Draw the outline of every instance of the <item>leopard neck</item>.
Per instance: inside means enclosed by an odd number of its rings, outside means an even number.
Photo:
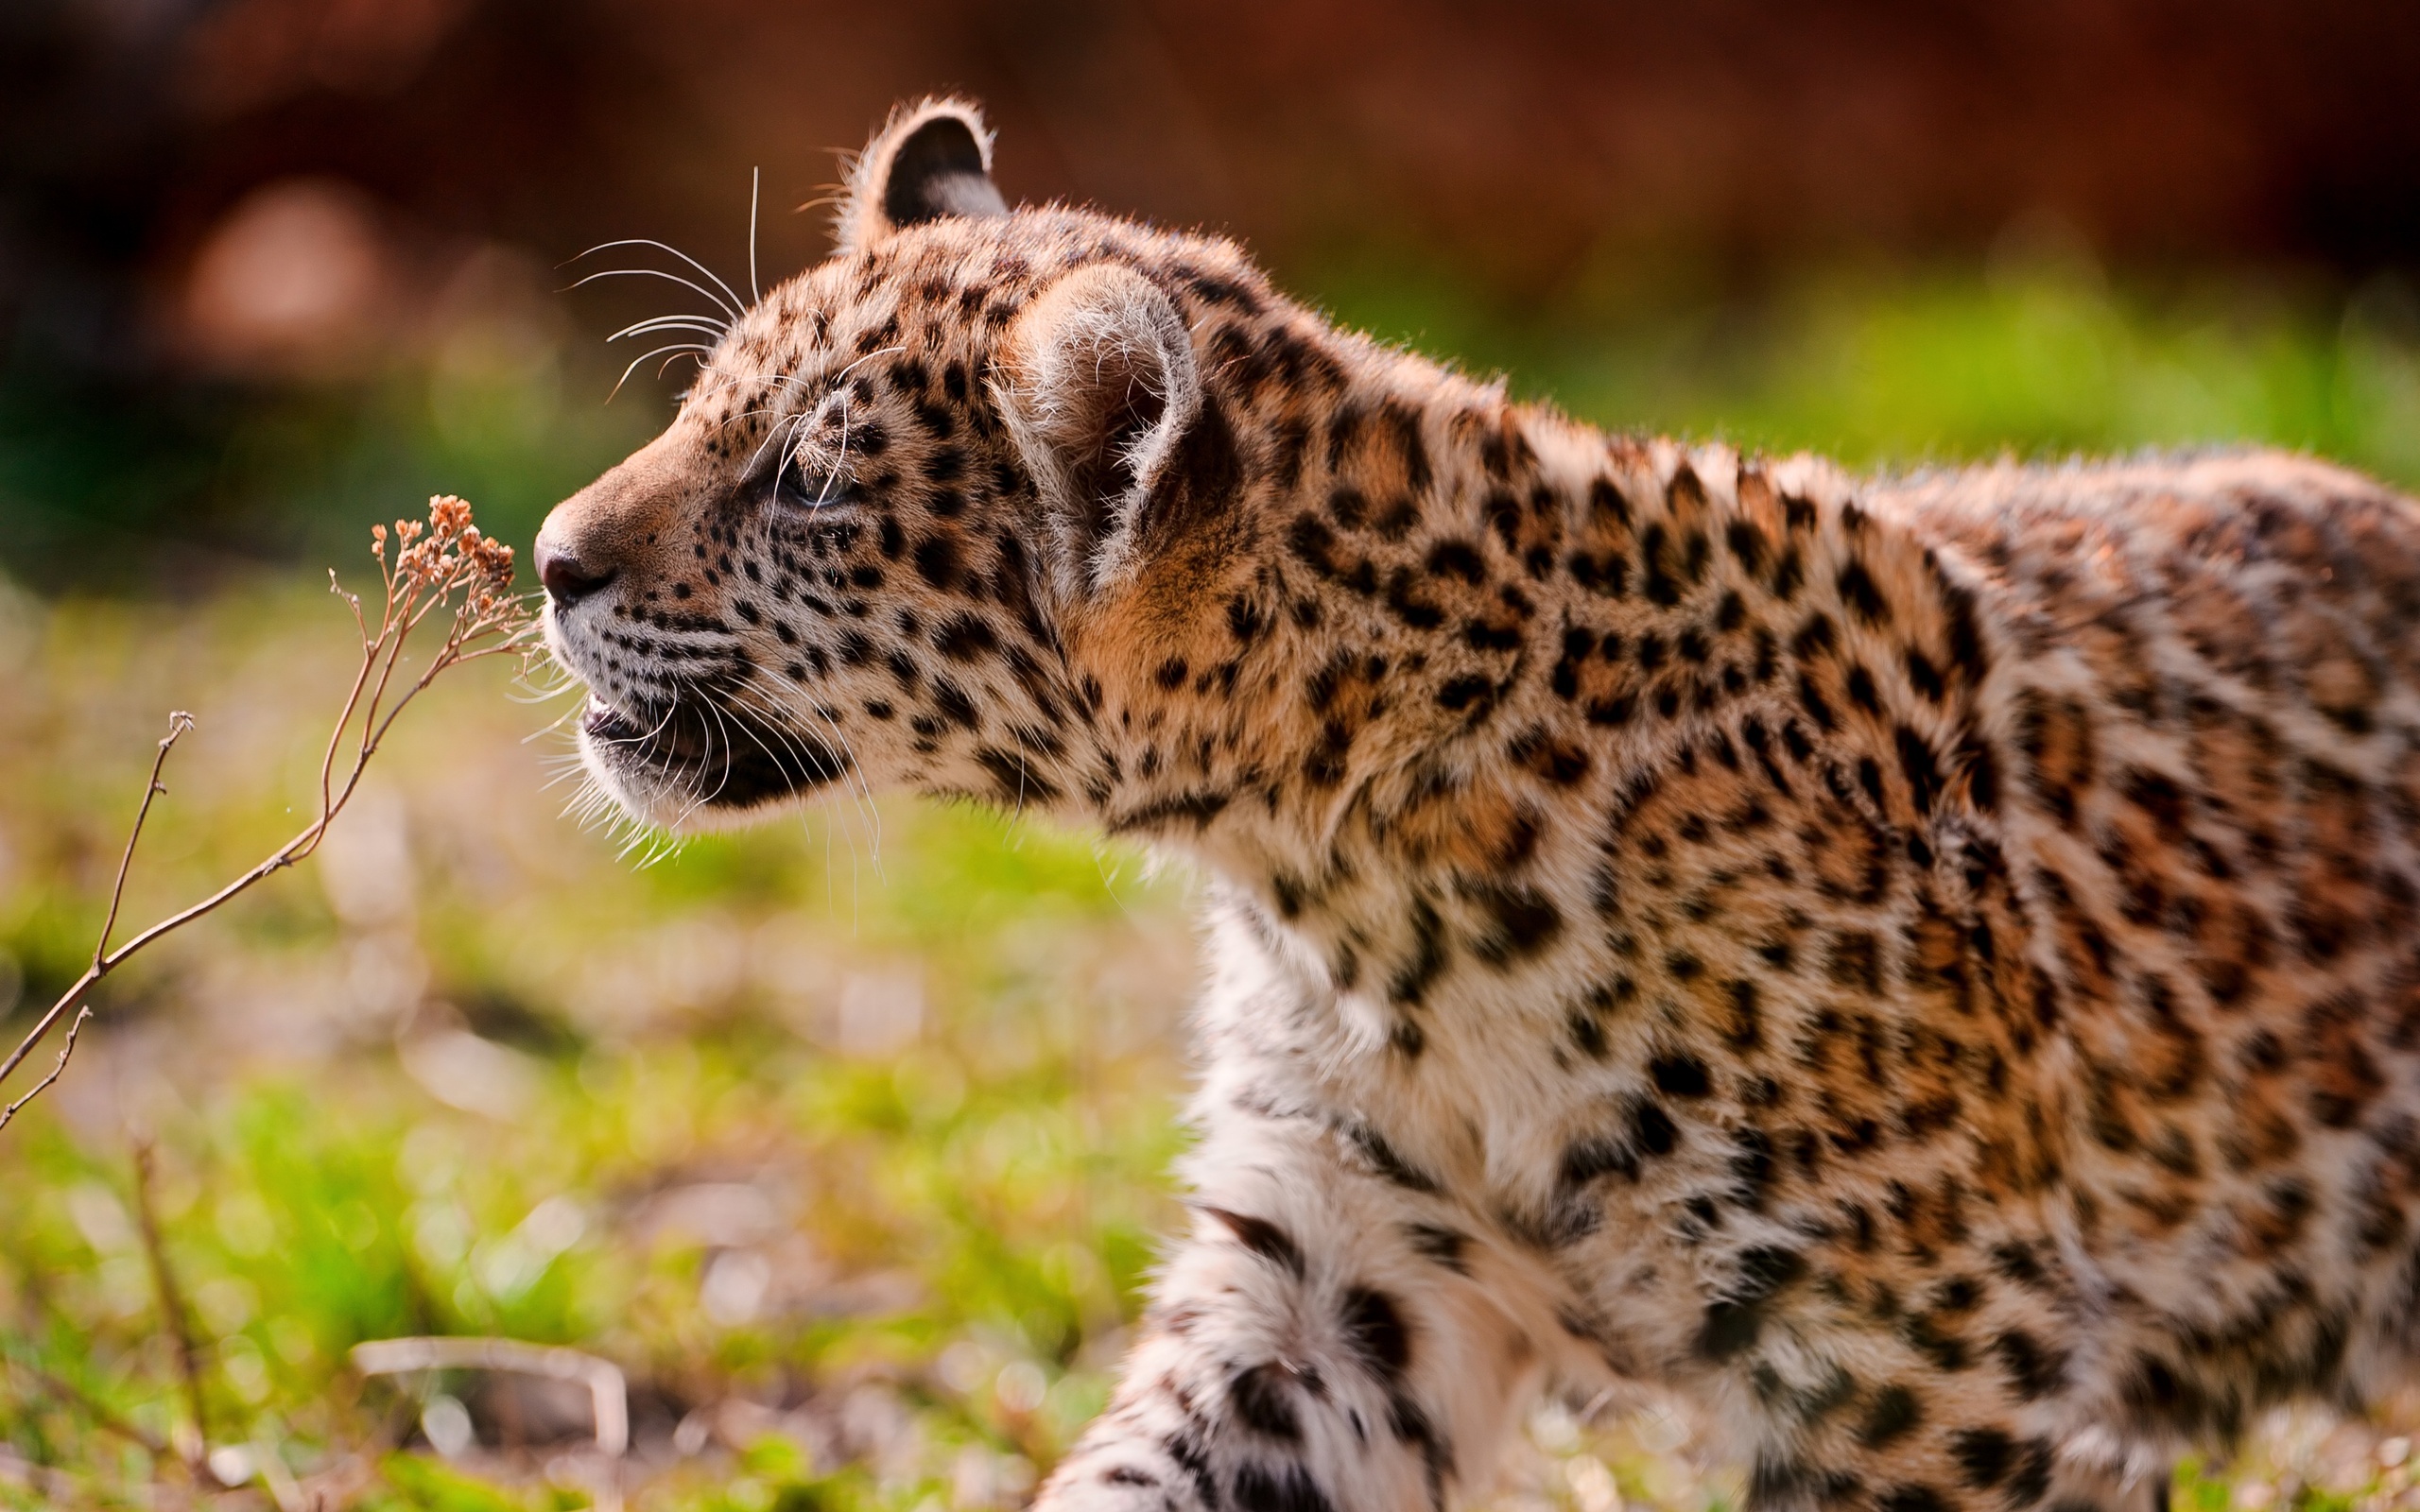
[[[1836,472],[1810,461],[1746,468],[1731,451],[1611,437],[1406,355],[1296,322],[1264,344],[1296,343],[1325,360],[1292,365],[1338,377],[1325,400],[1233,376],[1219,389],[1247,461],[1241,551],[1208,595],[1193,572],[1190,621],[1126,626],[1100,727],[1103,780],[1094,783],[1095,814],[1106,827],[1189,852],[1279,927],[1309,932],[1340,962],[1352,944],[1438,916],[1457,899],[1478,909],[1480,936],[1552,932],[1534,876],[1605,869],[1582,819],[1609,811],[1627,778],[1703,747],[1717,759],[1742,760],[1737,739],[1806,739],[1781,678],[1786,640],[1812,624],[1798,605],[1822,520],[1855,511]]]

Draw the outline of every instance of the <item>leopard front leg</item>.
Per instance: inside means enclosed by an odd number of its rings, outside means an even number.
[[[1049,1479],[1037,1505],[1051,1512],[1156,1508],[1340,1512],[1443,1506],[1449,1488],[1487,1480],[1505,1432],[1542,1372],[1540,1318],[1526,1317],[1518,1268],[1455,1220],[1438,1195],[1355,1166],[1334,1135],[1312,1120],[1241,1120],[1213,1130],[1189,1163],[1197,1179],[1194,1229],[1165,1268],[1113,1403]]]

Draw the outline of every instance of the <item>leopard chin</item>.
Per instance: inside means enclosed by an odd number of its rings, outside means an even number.
[[[624,709],[593,697],[579,726],[579,747],[591,775],[624,812],[642,824],[678,833],[740,825],[842,780],[851,771],[847,753],[821,738],[787,727],[754,712],[718,708],[696,698],[653,708]]]

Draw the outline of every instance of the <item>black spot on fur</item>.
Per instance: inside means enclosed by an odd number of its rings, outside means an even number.
[[[1465,675],[1449,679],[1437,690],[1436,700],[1441,707],[1459,712],[1484,701],[1492,703],[1493,684],[1490,679],[1475,675]]]
[[[1257,606],[1239,593],[1229,599],[1225,610],[1230,631],[1236,642],[1247,646],[1255,643],[1267,627],[1267,622]]]
[[[1390,1385],[1398,1381],[1410,1363],[1411,1336],[1395,1301],[1382,1291],[1356,1286],[1344,1295],[1340,1322],[1347,1344],[1378,1380]]]
[[[1521,635],[1518,627],[1502,626],[1473,618],[1464,623],[1461,637],[1464,644],[1475,650],[1501,651],[1517,649],[1521,644]]]
[[[1852,558],[1841,570],[1836,579],[1836,586],[1842,599],[1854,613],[1870,625],[1878,626],[1887,625],[1891,618],[1890,607],[1866,567],[1858,558]]]
[[[1927,700],[1937,703],[1945,696],[1945,684],[1940,672],[1931,660],[1920,649],[1910,645],[1906,651],[1904,661],[1910,683]]]
[[[1911,1484],[1889,1488],[1876,1498],[1876,1512],[1952,1512],[1951,1504],[1937,1489],[1921,1484]]]
[[[2011,1388],[2021,1400],[2036,1400],[2058,1390],[2064,1383],[2067,1362],[2066,1352],[2046,1347],[2025,1331],[2012,1329],[1997,1335],[1991,1347],[2009,1381]]]
[[[1428,553],[1426,561],[1427,571],[1433,575],[1457,576],[1473,586],[1482,585],[1486,579],[1485,566],[1477,550],[1466,541],[1450,540],[1437,542]]]
[[[968,662],[998,649],[996,636],[988,623],[977,615],[961,613],[949,620],[934,631],[933,644],[942,655],[955,662]]]
[[[1405,471],[1407,485],[1415,495],[1426,492],[1433,480],[1431,466],[1421,428],[1420,412],[1411,406],[1391,402],[1380,406],[1379,421],[1389,431]]]
[[[1669,1115],[1656,1102],[1641,1099],[1633,1111],[1633,1141],[1637,1150],[1646,1155],[1658,1156],[1668,1154],[1678,1142],[1678,1131]]]
[[[935,679],[933,690],[936,709],[946,722],[972,730],[979,725],[979,714],[972,699],[960,689],[946,680]]]
[[[1281,1228],[1269,1220],[1204,1204],[1201,1211],[1226,1227],[1246,1248],[1285,1269],[1298,1280],[1305,1275],[1305,1259],[1294,1240]]]
[[[1877,687],[1871,672],[1862,663],[1853,663],[1849,668],[1843,681],[1843,687],[1852,703],[1868,713],[1880,714],[1881,707]]]
[[[1979,683],[1989,670],[1989,662],[1976,616],[1975,596],[1963,587],[1945,586],[1943,593],[1944,606],[1948,622],[1948,646],[1951,659],[1972,684]]]
[[[1406,1237],[1415,1251],[1425,1258],[1460,1275],[1469,1275],[1465,1254],[1470,1241],[1467,1235],[1451,1228],[1422,1222],[1406,1225]]]
[[[1429,1503],[1433,1512],[1442,1512],[1445,1505],[1444,1483],[1453,1467],[1452,1449],[1437,1431],[1426,1410],[1404,1390],[1397,1389],[1389,1396],[1389,1427],[1399,1442],[1416,1445],[1421,1451]]]
[[[1794,542],[1785,547],[1775,560],[1771,581],[1772,591],[1775,598],[1784,603],[1789,602],[1805,582],[1804,563],[1800,548]]]
[[[1600,1060],[1606,1056],[1608,1047],[1602,1028],[1592,1014],[1584,1008],[1573,1008],[1566,1014],[1566,1025],[1575,1047],[1587,1058]]]
[[[1634,1146],[1627,1141],[1601,1136],[1592,1136],[1573,1142],[1564,1151],[1558,1167],[1558,1185],[1573,1193],[1604,1176],[1616,1175],[1634,1180],[1639,1171]]]
[[[1740,1254],[1740,1273],[1729,1295],[1707,1306],[1694,1349],[1701,1357],[1717,1362],[1732,1358],[1753,1345],[1760,1334],[1766,1305],[1776,1294],[1803,1277],[1806,1268],[1804,1259],[1798,1252],[1775,1246],[1756,1246]]]
[[[1732,1008],[1731,1021],[1723,1029],[1725,1040],[1735,1048],[1742,1051],[1753,1050],[1761,1043],[1762,1024],[1759,989],[1754,982],[1743,977],[1729,981],[1725,988]]]
[[[1239,1371],[1229,1383],[1229,1399],[1238,1419],[1250,1429],[1268,1437],[1289,1443],[1301,1441],[1301,1424],[1290,1386],[1284,1377],[1283,1368],[1273,1363],[1265,1363]]]
[[[1219,1487],[1211,1473],[1207,1444],[1209,1429],[1187,1405],[1185,1426],[1161,1439],[1161,1447],[1172,1460],[1190,1475],[1204,1508],[1219,1507]]]
[[[1114,833],[1130,833],[1158,829],[1173,822],[1186,823],[1197,830],[1204,828],[1229,806],[1233,799],[1230,794],[1216,792],[1184,792],[1150,801],[1133,809],[1109,816],[1105,827]]]
[[[1416,579],[1410,569],[1398,567],[1388,578],[1385,600],[1388,609],[1408,627],[1416,629],[1433,629],[1443,624],[1445,615],[1441,608],[1419,595],[1416,590]]]
[[[2039,1503],[2048,1493],[2054,1452],[2048,1440],[2037,1437],[2027,1441],[2023,1447],[2014,1470],[2002,1493],[2002,1504],[2012,1512],[2023,1512]]]
[[[1236,1469],[1232,1494],[1239,1512],[1332,1512],[1332,1504],[1305,1468],[1298,1465],[1273,1468],[1250,1463]],[[1216,1496],[1204,1496],[1204,1506],[1217,1507]]]
[[[1322,576],[1332,576],[1335,571],[1332,557],[1336,542],[1333,527],[1312,513],[1305,511],[1297,515],[1288,531],[1287,541],[1291,553]]]
[[[1540,953],[1560,934],[1564,922],[1559,909],[1544,894],[1532,889],[1489,888],[1477,899],[1488,919],[1489,927],[1473,942],[1473,952],[1489,964],[1499,969]]]
[[[1725,535],[1726,542],[1744,574],[1752,577],[1757,575],[1767,543],[1762,532],[1749,520],[1735,520],[1727,528]]]
[[[1424,900],[1415,902],[1412,913],[1413,956],[1393,976],[1389,988],[1391,1000],[1403,1005],[1418,1005],[1445,967],[1450,950],[1443,923],[1433,906]]]
[[[1920,1425],[1923,1416],[1921,1402],[1910,1389],[1903,1385],[1893,1384],[1877,1392],[1858,1429],[1858,1439],[1869,1450],[1880,1449],[1910,1433]]]
[[[1919,816],[1928,815],[1944,782],[1937,760],[1929,745],[1913,730],[1902,725],[1895,732],[1895,742],[1901,768],[1910,785],[1914,808]]]
[[[2016,1444],[2007,1433],[1995,1427],[1959,1430],[1949,1435],[1950,1452],[1960,1467],[1962,1480],[1972,1488],[1986,1489],[1996,1486],[2006,1477],[2016,1456]]]
[[[996,798],[1015,809],[1027,803],[1048,804],[1056,801],[1060,795],[1057,787],[1033,770],[1022,752],[1010,752],[984,746],[976,752],[977,760],[993,778]]]
[[[1383,1135],[1366,1122],[1356,1120],[1347,1125],[1345,1132],[1355,1147],[1380,1176],[1393,1184],[1424,1194],[1434,1194],[1440,1190],[1440,1183],[1431,1176],[1406,1160]]]
[[[1707,1095],[1711,1088],[1710,1073],[1703,1060],[1694,1056],[1679,1054],[1657,1057],[1651,1064],[1650,1073],[1659,1091],[1675,1097],[1693,1098]]]
[[[959,552],[955,541],[947,535],[934,535],[922,540],[915,548],[913,561],[920,576],[933,588],[945,592],[955,589],[961,577],[962,568]]]
[[[1642,591],[1651,601],[1662,607],[1669,607],[1678,603],[1684,588],[1676,576],[1668,560],[1669,540],[1665,527],[1661,524],[1650,525],[1641,537]]]
[[[1629,504],[1612,479],[1605,477],[1599,477],[1591,481],[1588,496],[1591,513],[1626,527],[1631,524],[1632,515]]]

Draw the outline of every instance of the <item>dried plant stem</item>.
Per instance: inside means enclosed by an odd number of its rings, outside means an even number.
[[[600,1357],[566,1348],[536,1345],[517,1340],[488,1336],[445,1335],[406,1337],[369,1341],[355,1345],[350,1352],[351,1363],[365,1376],[442,1369],[476,1369],[520,1373],[583,1384],[591,1390],[595,1445],[602,1454],[618,1459],[629,1451],[629,1424],[626,1379],[619,1367]]]
[[[169,754],[181,737],[195,726],[190,714],[181,710],[171,713],[168,732],[159,741],[149,778],[117,868],[105,919],[85,972],[72,985],[0,1067],[0,1081],[12,1072],[71,1005],[78,1006],[77,1016],[69,1026],[57,1062],[46,1076],[16,1102],[0,1110],[0,1127],[12,1118],[19,1108],[57,1080],[93,1010],[85,995],[131,948],[113,958],[107,951],[109,936],[114,930],[134,852],[154,799],[167,791],[161,780]]]
[[[370,1341],[355,1345],[349,1354],[354,1368],[366,1376],[462,1368],[512,1372],[585,1384],[591,1393],[593,1429],[597,1460],[589,1472],[593,1512],[620,1512],[622,1502],[620,1463],[630,1449],[628,1393],[624,1372],[608,1360],[567,1348],[534,1345],[516,1340],[485,1336],[420,1336]]]
[[[170,713],[168,733],[159,742],[146,791],[128,837],[114,879],[107,913],[93,954],[92,970],[103,968],[110,936],[113,933],[135,849],[153,800],[167,791],[160,781],[168,756],[179,739],[195,726],[192,716],[182,710]]]
[[[527,606],[511,593],[512,550],[480,535],[459,498],[433,498],[428,522],[397,521],[391,556],[386,526],[372,527],[372,541],[386,596],[374,627],[357,596],[343,590],[331,573],[331,588],[351,609],[360,639],[360,662],[324,749],[320,775],[320,805],[312,820],[266,858],[212,894],[150,925],[113,950],[110,948],[131,863],[170,751],[195,722],[183,712],[173,713],[118,867],[104,922],[89,965],[0,1064],[0,1082],[7,1080],[68,1013],[74,1012],[54,1064],[33,1087],[0,1109],[0,1128],[60,1078],[93,1011],[88,994],[105,976],[149,944],[217,909],[268,877],[310,856],[356,790],[364,772],[399,716],[440,675],[455,665],[492,655],[527,652],[532,622]],[[407,641],[427,617],[450,607],[445,636],[418,676],[396,680]]]
[[[186,1433],[175,1435],[177,1448],[196,1479],[207,1481],[208,1425],[199,1351],[193,1335],[183,1297],[162,1240],[153,1199],[154,1148],[148,1138],[139,1138],[134,1144],[135,1203],[139,1230],[155,1283],[163,1331],[169,1339],[184,1392],[189,1420]]]

